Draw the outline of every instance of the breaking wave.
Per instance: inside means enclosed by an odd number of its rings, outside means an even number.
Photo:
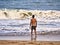
[[[52,19],[60,19],[60,11],[52,10],[26,10],[18,9],[20,10],[16,9],[0,9],[0,19],[22,19],[31,18],[32,15],[36,15],[36,18],[45,19],[51,20]]]

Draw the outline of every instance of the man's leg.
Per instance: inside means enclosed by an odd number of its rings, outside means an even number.
[[[33,33],[33,26],[31,26],[31,36]]]
[[[35,25],[34,30],[35,36],[36,34],[36,27]]]
[[[33,30],[31,25],[31,40],[33,40]]]
[[[33,30],[31,30],[31,36],[33,34]]]
[[[33,41],[33,30],[31,30],[31,41]]]
[[[34,36],[34,40],[35,42],[37,37],[36,34],[36,28],[34,31],[35,35]]]
[[[35,41],[37,37],[36,29],[36,25],[34,28],[35,37]]]
[[[36,34],[36,30],[34,30],[35,36]]]

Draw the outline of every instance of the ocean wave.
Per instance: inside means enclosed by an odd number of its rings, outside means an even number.
[[[0,19],[22,19],[31,18],[32,15],[36,15],[36,18],[41,19],[51,20],[60,19],[60,11],[52,10],[26,10],[18,9],[20,10],[16,9],[0,9]]]

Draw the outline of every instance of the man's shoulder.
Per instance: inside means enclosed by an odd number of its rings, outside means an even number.
[[[36,20],[36,18],[33,19]]]
[[[31,20],[36,20],[36,18],[32,18]]]
[[[37,19],[35,18],[34,18],[35,20]]]

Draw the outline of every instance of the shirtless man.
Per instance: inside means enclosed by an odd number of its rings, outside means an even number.
[[[32,15],[32,18],[30,22],[31,30],[31,36],[33,33],[33,29],[36,36],[36,33],[37,21],[34,17],[36,16]]]

